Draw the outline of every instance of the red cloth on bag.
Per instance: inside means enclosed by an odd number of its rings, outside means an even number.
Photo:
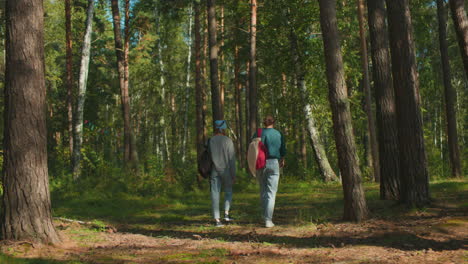
[[[267,149],[265,145],[264,145],[262,141],[261,140],[258,144],[258,153],[256,161],[256,168],[257,170],[265,168],[266,164],[267,154]],[[257,131],[257,137],[261,138],[262,133],[262,129],[259,128]]]

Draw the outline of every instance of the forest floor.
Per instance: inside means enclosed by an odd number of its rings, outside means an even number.
[[[91,221],[90,225],[63,221],[56,218],[55,223],[63,240],[62,244],[42,246],[26,242],[7,243],[0,244],[0,263],[13,264],[50,264],[125,263],[323,263],[345,264],[346,263],[468,263],[468,180],[432,182],[431,187],[432,205],[423,209],[408,209],[393,202],[378,200],[378,186],[374,184],[365,184],[367,201],[370,211],[369,219],[359,224],[341,221],[342,208],[341,187],[337,184],[280,183],[274,219],[276,226],[268,229],[263,227],[259,217],[257,188],[254,184],[243,191],[235,193],[233,215],[237,219],[235,223],[219,228],[214,227],[210,219],[210,203],[207,191],[181,193],[148,199],[118,194],[106,199],[85,197],[54,201],[54,216]]]

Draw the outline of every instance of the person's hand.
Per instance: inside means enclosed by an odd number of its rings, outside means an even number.
[[[283,168],[285,165],[285,161],[283,157],[282,160],[281,158],[279,162],[280,168]]]

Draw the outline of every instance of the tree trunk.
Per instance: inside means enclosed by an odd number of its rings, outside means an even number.
[[[76,105],[75,118],[75,123],[73,128],[74,140],[74,148],[72,160],[73,168],[73,179],[76,180],[81,176],[81,149],[83,141],[83,117],[84,107],[86,96],[86,92],[88,75],[89,71],[90,53],[91,48],[92,26],[94,11],[94,0],[88,0],[88,4],[86,24],[86,28],[83,42],[80,69],[78,93]]]
[[[158,40],[158,58],[160,69],[160,83],[161,91],[160,96],[161,102],[161,106],[164,110],[166,106],[166,100],[165,77],[165,67],[163,58],[162,53],[162,43],[160,38]],[[163,161],[170,161],[171,159],[169,150],[169,146],[167,134],[166,116],[164,112],[160,116],[159,123],[161,130],[162,136],[160,141],[162,146],[162,151]],[[160,19],[161,14],[157,9],[155,10],[156,22],[157,35],[160,36],[161,32]]]
[[[408,205],[413,206],[423,206],[429,203],[429,185],[426,156],[424,144],[422,121],[420,107],[419,84],[414,45],[411,18],[408,0],[387,0],[389,30],[390,34],[390,43],[392,60],[393,78],[396,105],[400,160],[401,194],[401,200]]]
[[[450,10],[451,8],[452,17],[457,35],[458,40],[461,54],[465,70],[466,77],[468,78],[468,20],[465,9],[464,4],[464,0],[449,0]]]
[[[237,141],[237,145],[238,159],[242,168],[244,165],[244,158],[246,155],[244,148],[244,137],[243,122],[242,99],[242,85],[239,79],[240,71],[239,44],[238,46],[237,41],[234,48],[234,77],[235,99],[235,107],[236,127],[238,139]]]
[[[136,140],[131,119],[131,108],[130,106],[131,98],[129,94],[129,53],[130,31],[130,0],[125,0],[125,13],[124,46],[124,74],[125,88],[122,94],[126,96],[124,107],[124,131],[127,126],[130,147],[129,158],[130,165],[134,168],[138,169],[137,165],[138,161],[138,154],[136,144]],[[123,98],[121,102],[124,102]]]
[[[257,118],[258,120],[257,95],[256,72],[257,72],[256,59],[256,38],[257,14],[257,0],[250,0],[251,8],[251,13],[250,36],[250,53],[249,76],[249,130],[252,134],[258,127]],[[253,136],[249,135],[247,136]]]
[[[335,140],[338,154],[339,167],[343,181],[344,201],[344,219],[358,222],[366,218],[368,212],[363,188],[361,182],[361,173],[355,143],[350,110],[350,106],[347,95],[347,89],[344,76],[344,71],[339,39],[336,16],[336,0],[319,0],[320,10],[320,22],[322,30],[326,64],[326,69],[329,91],[329,98],[332,111]]]
[[[60,238],[54,227],[52,220],[47,161],[46,95],[44,60],[44,18],[43,1],[39,0],[18,0],[6,2],[6,62],[5,85],[4,140],[4,156],[2,182],[3,186],[2,227],[2,239],[9,240],[29,240],[42,243],[60,243]]]
[[[71,0],[65,0],[65,20],[66,42],[66,75],[67,97],[68,126],[69,138],[69,145],[70,155],[73,155],[73,123],[73,78],[73,63],[71,27]]]
[[[122,38],[120,22],[120,15],[119,11],[118,0],[111,0],[113,20],[114,30],[114,36],[116,53],[118,70],[120,88],[121,92],[121,101],[123,114],[124,128],[124,160],[127,165],[135,166],[137,161],[136,152],[136,147],[134,143],[131,126],[130,107],[130,99],[128,87],[128,43],[129,39],[128,32],[128,16],[129,0],[126,0],[125,9],[125,31],[126,35],[123,44],[122,42]]]
[[[214,121],[224,119],[224,115],[222,111],[221,104],[219,85],[218,66],[218,57],[217,34],[216,9],[215,0],[207,0],[208,24],[209,41],[210,55],[210,69],[211,91],[212,102],[213,120],[213,128],[214,126]]]
[[[398,149],[398,141],[395,102],[392,80],[388,36],[388,32],[386,24],[386,15],[385,0],[373,0],[368,2],[368,20],[370,35],[375,91],[377,122],[378,130],[380,170],[380,199],[398,200],[400,196],[399,152]]]
[[[451,84],[451,76],[448,52],[447,33],[446,29],[447,23],[446,11],[443,0],[437,0],[438,19],[439,27],[439,38],[441,57],[443,75],[445,100],[445,105],[447,125],[448,144],[450,161],[451,163],[453,177],[461,177],[461,167],[456,120],[457,120],[455,107],[457,99],[456,98],[456,93]]]
[[[320,173],[326,182],[339,180],[334,172],[328,160],[324,146],[320,138],[320,135],[316,125],[315,119],[312,111],[312,107],[309,102],[309,92],[306,85],[304,67],[301,58],[302,53],[299,50],[299,45],[296,32],[294,28],[291,24],[291,45],[295,68],[297,79],[297,86],[302,100],[303,114],[305,118],[307,131],[311,145],[314,151],[314,156],[319,168]],[[286,96],[286,77],[283,72],[283,96]]]
[[[225,91],[224,74],[226,66],[224,60],[224,50],[223,52],[225,34],[224,15],[224,5],[220,5],[220,47],[219,52],[220,66],[221,70],[218,71],[219,77],[220,99],[220,105],[222,113],[226,112],[225,111]]]
[[[244,123],[242,105],[242,83],[240,78],[241,66],[240,52],[241,44],[240,36],[242,33],[240,29],[241,27],[241,18],[237,17],[235,20],[235,28],[237,28],[233,31],[234,37],[234,74],[235,104],[236,133],[238,138],[237,142],[237,150],[239,163],[241,168],[245,167],[245,162],[244,162],[246,154],[245,147]],[[235,14],[239,14],[240,0],[236,0],[235,5],[236,3],[235,10],[232,12]]]
[[[202,78],[203,79],[202,73],[201,44],[201,39],[200,28],[201,30],[200,16],[201,10],[199,1],[194,3],[195,7],[194,27],[195,37],[194,49],[195,61],[195,97],[196,133],[196,138],[197,160],[199,160],[204,148],[205,137],[204,130],[204,115],[205,117],[204,108],[205,102],[204,102]],[[199,187],[201,184],[201,176],[197,173],[197,180]]]
[[[361,60],[362,67],[363,73],[363,88],[365,96],[365,109],[367,117],[367,129],[369,138],[370,150],[371,165],[373,172],[373,178],[376,182],[380,182],[380,168],[378,152],[378,145],[376,132],[375,119],[374,113],[372,109],[372,103],[370,85],[368,59],[367,45],[366,34],[364,26],[364,0],[358,0],[358,12],[359,26],[360,38]]]
[[[188,34],[189,36],[188,41],[187,70],[186,83],[185,102],[184,123],[182,151],[182,161],[185,162],[186,158],[188,134],[189,127],[188,126],[188,114],[189,110],[190,90],[190,79],[192,51],[192,30],[193,22],[192,24],[193,10],[192,5],[190,5],[189,10],[189,21]]]
[[[327,157],[327,155],[318,130],[316,126],[316,122],[312,111],[312,107],[309,102],[309,94],[307,90],[304,78],[300,78],[298,85],[300,89],[303,102],[303,109],[306,120],[306,127],[311,145],[314,151],[314,156],[322,176],[326,182],[333,181],[337,181],[338,179],[331,166]]]

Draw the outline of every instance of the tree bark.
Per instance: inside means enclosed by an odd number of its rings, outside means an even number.
[[[374,112],[373,113],[370,85],[369,71],[368,58],[367,45],[366,34],[364,26],[364,0],[358,0],[358,16],[359,24],[360,40],[361,58],[361,62],[363,73],[363,88],[365,96],[365,109],[367,117],[367,129],[369,137],[370,149],[371,165],[373,173],[373,178],[375,182],[380,182],[380,169],[378,147],[377,137]]]
[[[398,200],[400,196],[399,152],[398,149],[398,140],[395,103],[391,72],[391,63],[389,50],[388,31],[386,24],[386,15],[385,0],[368,0],[368,20],[371,44],[371,52],[373,67],[376,107],[379,147],[380,173],[380,199]]]
[[[224,119],[224,115],[221,106],[220,92],[219,87],[218,64],[218,57],[217,34],[216,9],[215,0],[207,0],[208,24],[209,41],[210,55],[210,69],[211,91],[212,102],[213,120],[213,128],[214,126],[214,121]]]
[[[361,181],[361,172],[359,168],[359,164],[352,125],[349,101],[347,95],[347,89],[344,76],[344,71],[339,39],[336,16],[336,0],[319,0],[320,10],[320,21],[323,37],[328,85],[329,89],[329,98],[332,111],[335,140],[338,156],[339,167],[343,181],[344,201],[344,219],[358,222],[366,218],[368,212],[364,192]]]
[[[3,187],[2,226],[2,239],[9,240],[28,240],[43,243],[60,243],[60,238],[54,227],[52,220],[47,161],[46,95],[44,60],[44,18],[43,0],[18,0],[6,2],[6,55],[4,133],[4,154],[2,182]]]
[[[443,76],[445,100],[445,109],[447,124],[448,146],[453,178],[454,177],[461,177],[461,165],[458,141],[458,137],[456,119],[457,121],[455,107],[457,99],[455,90],[451,84],[451,76],[448,52],[447,33],[446,26],[447,28],[447,22],[446,11],[443,0],[437,0],[437,4],[439,29],[439,38]]]
[[[114,38],[117,61],[120,88],[121,92],[121,101],[123,114],[124,128],[124,160],[127,165],[135,165],[137,161],[136,152],[136,147],[134,143],[131,126],[130,107],[130,99],[128,87],[128,42],[129,38],[128,33],[128,10],[129,0],[126,0],[125,9],[125,31],[126,35],[123,44],[122,42],[122,38],[120,22],[120,15],[118,3],[118,0],[111,0],[114,30]]]
[[[256,61],[256,37],[257,29],[256,31],[257,23],[257,0],[250,0],[251,10],[250,36],[250,53],[249,76],[249,132],[252,133],[259,127],[257,122],[258,118],[257,97],[257,93],[256,74],[257,70]],[[248,136],[253,136],[249,134]]]
[[[73,134],[73,91],[73,63],[71,27],[71,0],[65,0],[65,20],[66,42],[66,75],[67,97],[67,105],[69,141],[69,145],[70,155],[73,155],[73,143],[74,145],[73,139],[74,135]]]
[[[468,20],[464,4],[464,0],[449,0],[449,3],[454,24],[457,36],[461,54],[464,66],[466,76],[468,79]]]
[[[88,0],[87,16],[86,21],[86,26],[82,49],[80,68],[78,93],[77,98],[75,116],[75,123],[73,127],[74,141],[74,148],[72,160],[73,168],[73,179],[76,180],[80,177],[81,173],[81,149],[83,141],[83,117],[84,107],[86,96],[86,92],[88,75],[89,71],[90,53],[91,48],[92,26],[94,11],[94,0]]]
[[[393,79],[397,117],[400,160],[401,194],[400,200],[410,206],[423,206],[429,203],[429,185],[426,156],[424,144],[422,121],[420,107],[419,84],[413,37],[411,17],[408,0],[387,0],[389,30],[390,34],[390,44],[392,61]]]

